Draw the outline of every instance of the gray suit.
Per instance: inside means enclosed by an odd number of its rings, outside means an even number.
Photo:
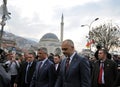
[[[9,87],[10,85],[11,77],[10,76],[5,70],[2,65],[2,63],[0,63],[0,87]]]
[[[61,63],[60,71],[57,81],[55,85],[55,87],[89,87],[91,86],[90,73],[90,67],[89,63],[86,59],[81,57],[76,53],[71,61],[70,65],[67,72],[65,72],[66,58],[64,59],[63,60]]]

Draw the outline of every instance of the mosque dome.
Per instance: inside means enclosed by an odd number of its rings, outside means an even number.
[[[55,34],[51,33],[47,33],[43,36],[42,37],[40,40],[41,41],[57,41],[58,43],[59,40],[57,36]]]
[[[48,50],[48,54],[53,53],[54,54],[58,53],[56,54],[61,54],[61,43],[56,35],[52,33],[47,33],[43,35],[39,42],[39,47],[46,47]]]

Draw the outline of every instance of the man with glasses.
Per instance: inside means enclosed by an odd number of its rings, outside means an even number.
[[[57,81],[55,85],[55,87],[89,87],[91,86],[90,81],[91,83],[90,76],[90,67],[89,63],[87,59],[80,56],[79,56],[75,50],[74,44],[72,40],[66,39],[68,40],[63,41],[62,44],[61,48],[62,48],[63,53],[65,56],[65,57],[62,61],[61,63],[59,75]]]

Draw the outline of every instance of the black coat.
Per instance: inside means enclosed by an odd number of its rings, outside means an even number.
[[[104,63],[104,77],[105,83],[105,87],[113,87],[113,85],[115,82],[116,77],[117,73],[117,64],[113,61],[109,59],[106,59]],[[98,87],[98,78],[100,65],[100,61],[98,61],[100,60],[96,61],[93,69],[92,76],[92,87]]]
[[[120,86],[120,71],[119,69],[115,82],[114,87]]]
[[[25,62],[23,63],[22,64],[19,71],[18,75],[15,82],[18,84],[18,87],[26,87],[25,78],[27,65],[29,63]],[[29,75],[28,79],[29,77],[27,85],[30,85],[30,83],[32,79],[33,74],[36,66],[36,61],[33,61],[32,65],[30,67]]]

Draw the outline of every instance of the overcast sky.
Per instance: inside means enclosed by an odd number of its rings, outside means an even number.
[[[92,25],[92,27],[99,25],[103,22],[110,21],[118,25],[120,25],[120,0],[8,0],[7,6],[8,8],[8,10],[11,14],[11,19],[9,20],[7,20],[4,30],[14,34],[20,36],[27,38],[32,38],[36,40],[37,41],[39,41],[42,36],[47,33],[53,33],[57,35],[60,40],[60,25],[62,13],[63,13],[64,17],[64,39],[72,39],[75,43],[76,48],[77,50],[81,50],[82,48],[86,48],[85,45],[87,43],[87,39],[86,37],[88,34],[89,30],[87,26],[85,27],[81,27],[81,25],[86,24],[90,25],[89,24],[96,18],[99,18],[99,20],[95,21]],[[1,0],[0,0],[1,3],[3,1]]]

